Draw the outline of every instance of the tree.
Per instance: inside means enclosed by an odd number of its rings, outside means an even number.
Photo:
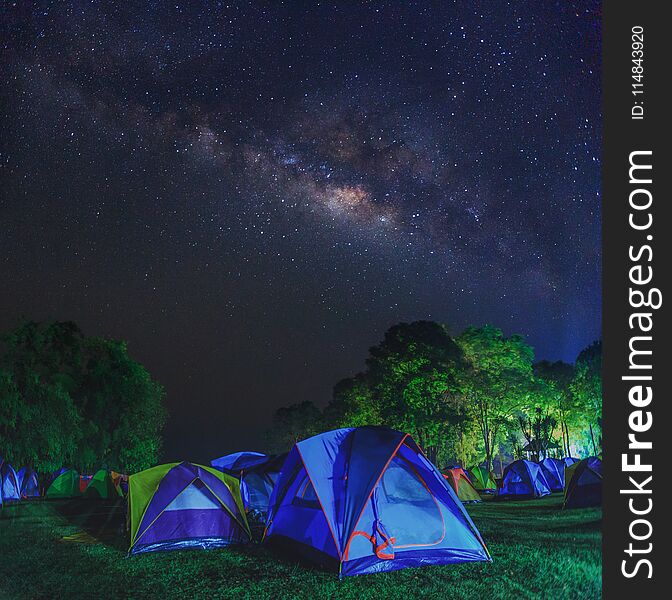
[[[0,441],[5,451],[14,455],[14,462],[31,466],[44,473],[66,465],[86,470],[106,466],[120,470],[136,471],[158,462],[161,439],[160,433],[167,416],[162,403],[164,392],[162,386],[153,380],[144,368],[129,356],[125,342],[85,336],[73,322],[42,323],[28,322],[3,337],[0,358],[0,405],[4,407],[0,419]]]
[[[297,442],[322,432],[323,417],[319,409],[311,401],[305,401],[280,408],[274,413],[271,430],[268,432],[269,446],[270,451],[279,453],[288,451]]]
[[[601,443],[602,403],[602,379],[601,375],[602,363],[602,344],[601,340],[593,343],[581,351],[577,358],[575,367],[576,371],[574,378],[570,385],[571,391],[581,412],[588,424],[593,453],[598,454]]]
[[[511,449],[511,454],[514,460],[519,460],[524,458],[525,454],[524,450],[519,438],[518,432],[513,430],[514,429],[510,429],[506,432],[504,441],[505,445]]]
[[[570,389],[575,376],[575,370],[573,366],[561,361],[552,362],[546,361],[541,361],[533,366],[535,375],[549,386],[548,390],[551,402],[552,410],[556,416],[561,429],[563,448],[563,455],[570,456],[570,439],[569,424],[577,418],[578,410],[576,397]]]
[[[473,417],[478,424],[483,441],[487,468],[492,470],[492,459],[501,437],[510,428],[514,413],[529,404],[534,392],[532,365],[534,351],[518,334],[506,338],[501,330],[489,325],[480,328],[470,327],[455,339],[471,366],[465,373],[462,385],[464,397]]]
[[[334,387],[332,399],[324,411],[324,422],[333,428],[344,427],[355,427],[367,425],[382,425],[384,420],[381,414],[381,409],[373,392],[371,378],[366,373],[359,373],[353,377],[344,379],[338,382]]]
[[[345,403],[350,410],[345,413],[351,424],[380,424],[411,433],[431,460],[435,460],[445,438],[451,428],[459,427],[466,415],[459,389],[458,373],[464,366],[461,351],[449,334],[445,326],[429,321],[419,321],[408,324],[403,323],[390,327],[381,343],[369,350],[366,373],[346,382],[342,382],[335,392],[335,403]]]
[[[166,414],[162,404],[164,393],[162,386],[153,380],[146,370],[129,356],[125,342],[98,338],[86,340],[87,367],[80,380],[79,387],[75,396],[87,426],[80,461],[89,468],[95,467],[95,463],[101,460],[109,466],[120,465],[132,472],[146,468],[158,462],[161,443],[160,432],[165,422]],[[82,454],[86,450],[88,455]]]
[[[24,396],[30,408],[25,426],[20,432],[25,434],[23,449],[24,460],[19,462],[32,466],[40,473],[51,472],[67,464],[77,464],[78,452],[82,439],[82,420],[72,399],[64,388],[58,383],[41,382],[36,378],[30,380],[24,392]]]
[[[518,419],[521,431],[528,443],[527,447],[532,454],[535,462],[546,458],[549,445],[552,440],[553,431],[557,423],[554,417],[550,415],[548,409],[545,410],[540,407],[535,407],[533,417],[523,413],[518,415]]]
[[[21,455],[23,450],[20,446],[23,436],[19,433],[27,417],[27,406],[19,392],[11,373],[7,371],[0,371],[0,448],[5,454],[0,457],[13,462],[16,455]]]
[[[81,419],[72,400],[60,384],[43,382],[35,375],[26,377],[20,390],[12,374],[5,370],[0,373],[0,447],[8,461],[17,464],[30,466],[42,473],[52,472],[65,464],[74,464],[81,435],[80,427]]]

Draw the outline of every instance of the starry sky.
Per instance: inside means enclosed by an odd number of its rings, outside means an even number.
[[[128,339],[130,352],[166,387],[170,419],[166,431],[166,459],[208,460],[229,451],[259,448],[275,408],[307,399],[324,406],[335,382],[362,369],[367,352],[395,322],[428,319],[445,322],[456,335],[467,325],[489,323],[526,336],[539,358],[573,360],[601,331],[600,142],[600,18],[598,2],[349,2],[189,2],[2,2],[2,114],[0,224],[0,331],[17,325],[21,318],[73,320],[88,334]]]

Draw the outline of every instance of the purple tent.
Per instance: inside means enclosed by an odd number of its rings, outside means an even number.
[[[128,497],[131,528],[130,553],[187,548],[211,548],[250,541],[251,536],[240,495],[239,485],[236,479],[211,467],[182,462],[157,466],[130,476]]]

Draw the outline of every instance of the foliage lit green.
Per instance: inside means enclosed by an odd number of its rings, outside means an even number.
[[[103,466],[133,472],[157,463],[161,440],[160,433],[167,417],[163,402],[164,391],[161,385],[153,380],[144,367],[130,357],[124,342],[99,337],[86,337],[73,322],[40,323],[28,322],[3,337],[0,359],[0,449],[13,464],[31,466],[42,473],[48,473],[65,465],[88,471]]]
[[[435,460],[445,438],[451,435],[464,417],[459,379],[460,370],[464,368],[462,353],[443,326],[431,322],[421,321],[409,324],[400,324],[389,329],[381,343],[370,349],[366,372],[337,384],[333,401],[326,414],[337,417],[339,426],[356,426],[366,424],[381,424],[411,433],[431,459]]]
[[[581,409],[585,421],[588,425],[592,450],[595,455],[601,452],[602,404],[602,379],[601,375],[602,363],[602,345],[599,340],[586,348],[578,355],[576,363],[576,375],[570,386],[571,391]]]
[[[383,425],[411,433],[431,459],[441,466],[459,464],[466,467],[483,462],[491,469],[496,462],[501,473],[501,463],[524,457],[538,460],[552,454],[564,455],[598,453],[600,445],[601,384],[600,370],[601,344],[593,344],[581,353],[575,364],[542,361],[534,364],[534,349],[519,335],[506,335],[494,326],[469,327],[456,337],[451,336],[447,327],[433,322],[400,323],[389,329],[380,343],[370,349],[365,370],[336,384],[331,401],[322,412],[310,401],[277,410],[269,439],[274,440],[272,450],[285,451],[296,441],[327,429],[368,425]]]
[[[493,458],[499,444],[508,429],[512,427],[514,414],[531,403],[531,395],[535,392],[532,365],[535,351],[518,334],[506,338],[502,331],[494,327],[487,325],[480,328],[470,327],[457,338],[457,342],[462,349],[471,367],[465,379],[464,392],[467,404],[482,436],[484,452],[485,465],[488,470],[492,470]]]

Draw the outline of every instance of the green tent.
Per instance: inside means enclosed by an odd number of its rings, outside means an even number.
[[[488,471],[484,466],[474,466],[468,470],[468,475],[473,485],[477,491],[485,493],[486,492],[496,492],[497,487],[493,473]]]
[[[87,487],[83,495],[88,498],[103,498],[105,499],[118,497],[122,496],[121,490],[115,485],[110,473],[104,469],[100,469],[94,474]]]
[[[80,478],[78,473],[71,469],[65,469],[58,474],[49,487],[46,492],[46,498],[69,498],[79,496],[81,495],[79,486]]]

